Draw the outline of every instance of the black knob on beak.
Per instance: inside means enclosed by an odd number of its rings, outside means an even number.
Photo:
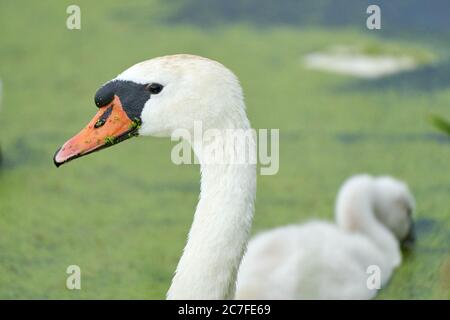
[[[113,101],[116,90],[116,84],[118,84],[114,81],[110,82],[109,82],[104,85],[99,89],[98,90],[95,95],[95,102],[96,106],[100,108],[107,105],[111,102]]]

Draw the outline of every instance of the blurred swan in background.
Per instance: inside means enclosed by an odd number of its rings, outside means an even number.
[[[323,221],[313,221],[300,225],[291,225],[264,232],[254,237],[249,244],[238,274],[236,299],[371,299],[378,291],[366,284],[371,272],[370,266],[375,266],[380,272],[381,287],[385,285],[390,278],[394,269],[401,263],[400,241],[409,246],[414,241],[412,214],[415,202],[406,184],[388,176],[375,178],[368,175],[357,175],[347,180],[340,189],[336,203],[336,224]]]

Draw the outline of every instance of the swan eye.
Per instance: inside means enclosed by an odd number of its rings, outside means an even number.
[[[157,94],[161,92],[164,86],[158,83],[151,83],[146,86],[146,89],[152,94]]]

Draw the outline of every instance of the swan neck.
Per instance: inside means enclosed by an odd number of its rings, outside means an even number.
[[[374,186],[371,181],[366,183],[360,183],[345,187],[339,194],[337,202],[336,213],[337,223],[339,227],[348,232],[356,232],[367,236],[379,249],[381,253],[385,256],[392,266],[397,266],[401,260],[401,256],[398,242],[393,233],[383,224],[377,219],[375,210],[376,206],[376,196]]]
[[[248,241],[252,220],[256,190],[256,167],[252,164],[206,164],[202,160],[209,149],[208,145],[202,144],[203,155],[198,155],[198,148],[193,148],[200,160],[201,174],[201,190],[200,197],[189,234],[188,239],[167,296],[168,299],[231,299],[234,295],[237,272]],[[249,144],[254,148],[254,141],[250,141]]]

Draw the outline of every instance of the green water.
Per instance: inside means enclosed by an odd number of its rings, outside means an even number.
[[[269,228],[314,218],[332,219],[334,197],[342,181],[354,173],[391,174],[408,182],[417,200],[418,244],[379,295],[381,299],[435,298],[448,299],[450,276],[450,175],[449,170],[450,140],[430,126],[426,119],[430,111],[450,118],[450,83],[430,89],[409,85],[408,78],[400,86],[380,87],[367,81],[305,69],[300,58],[305,54],[335,44],[391,46],[399,39],[379,40],[366,30],[277,27],[262,30],[244,25],[226,25],[209,30],[185,25],[163,25],[156,18],[172,8],[158,5],[155,0],[144,3],[134,0],[125,6],[118,1],[104,3],[77,1],[82,9],[82,30],[70,31],[65,28],[67,2],[46,1],[28,2],[22,6],[15,1],[1,1],[0,6],[0,75],[4,88],[0,124],[3,161],[0,173],[0,298],[141,298],[148,299],[164,297],[184,245],[199,192],[199,166],[176,166],[170,161],[171,141],[162,139],[137,138],[56,169],[52,162],[53,154],[60,145],[85,125],[96,111],[92,97],[99,86],[136,62],[160,55],[185,52],[217,59],[236,72],[244,88],[249,117],[254,128],[280,128],[280,172],[274,176],[260,176],[253,233]],[[393,45],[407,53],[428,52],[443,60],[449,42],[410,40]],[[78,264],[82,271],[82,290],[69,291],[65,286],[67,265]],[[153,7],[149,14],[142,13],[148,6]]]

